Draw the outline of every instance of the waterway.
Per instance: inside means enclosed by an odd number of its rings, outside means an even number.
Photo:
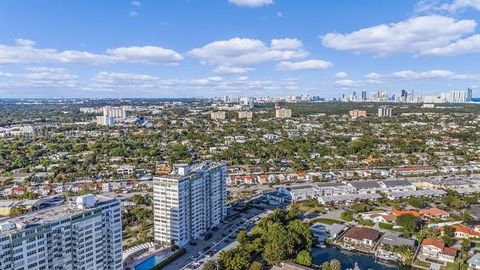
[[[313,264],[320,266],[325,262],[329,262],[331,260],[336,259],[340,262],[342,266],[342,270],[353,269],[356,262],[361,270],[367,270],[371,269],[376,270],[382,270],[401,269],[400,266],[393,263],[387,263],[375,261],[374,257],[368,255],[355,252],[351,252],[342,250],[334,247],[327,247],[325,248],[312,248],[312,254]],[[405,270],[411,268],[407,268],[401,267]]]

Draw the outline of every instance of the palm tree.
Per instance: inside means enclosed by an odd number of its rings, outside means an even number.
[[[404,246],[399,247],[398,253],[402,256],[404,262],[408,264],[412,263],[413,258],[414,254],[414,253],[410,247],[404,245]]]
[[[333,270],[341,270],[341,264],[338,260],[334,259],[330,261],[330,269]]]

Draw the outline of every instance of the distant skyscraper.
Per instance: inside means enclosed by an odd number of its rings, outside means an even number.
[[[361,99],[364,101],[368,100],[367,99],[367,91],[362,91],[361,95]]]
[[[227,194],[226,189],[226,185],[227,169],[225,164],[207,162],[191,168],[187,165],[176,165],[171,175],[159,177],[154,177],[153,182],[154,208],[154,237],[156,242],[167,244],[174,244],[180,246],[185,246],[188,242],[201,236],[213,227],[218,226],[227,214],[226,205]]]
[[[408,94],[407,90],[402,89],[401,92],[401,98],[400,96],[401,101],[408,101]]]
[[[473,96],[473,92],[471,88],[468,88],[467,91],[467,102],[473,101],[472,100]]]

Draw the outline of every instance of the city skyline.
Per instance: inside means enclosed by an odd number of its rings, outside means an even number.
[[[243,96],[279,96],[304,94],[326,97],[340,97],[343,93],[387,91],[391,93],[414,90],[416,95],[438,95],[442,92],[473,90],[474,97],[478,96],[479,68],[480,39],[476,19],[480,11],[478,2],[454,0],[444,1],[425,0],[391,1],[386,6],[383,1],[373,0],[359,5],[352,1],[305,1],[300,4],[284,0],[257,0],[167,1],[70,2],[52,1],[33,3],[25,1],[1,1],[0,6],[0,22],[2,33],[0,37],[0,96],[8,98],[19,97],[45,98],[52,97],[130,98],[135,97],[149,98]],[[29,20],[17,20],[24,16]],[[344,18],[360,18],[357,21]]]

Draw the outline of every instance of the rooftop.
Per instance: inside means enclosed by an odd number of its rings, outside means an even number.
[[[375,181],[354,181],[350,182],[350,184],[357,189],[366,189],[381,188],[379,182]]]
[[[201,163],[192,165],[190,166],[187,164],[174,164],[173,169],[171,173],[167,175],[163,175],[155,178],[166,178],[170,179],[179,180],[186,176],[192,175],[199,172],[214,168],[225,164],[217,162],[210,162],[206,161]]]
[[[103,196],[92,196],[95,200],[94,205],[87,207],[87,201],[83,204],[75,202],[77,198],[81,198],[86,196],[80,196],[78,197],[70,198],[67,202],[61,205],[26,213],[26,214],[11,218],[6,218],[0,219],[0,227],[10,224],[11,227],[6,226],[0,230],[0,234],[8,231],[11,232],[14,230],[19,230],[26,228],[42,225],[66,218],[70,216],[84,212],[90,209],[98,208],[115,200],[115,198]]]
[[[368,240],[375,241],[380,236],[380,232],[374,229],[363,227],[362,227],[355,226],[351,228],[345,233],[344,237],[353,239],[362,240],[366,239]]]
[[[405,180],[389,180],[387,181],[383,181],[386,187],[390,187],[407,186],[412,186],[412,185],[409,181]]]

